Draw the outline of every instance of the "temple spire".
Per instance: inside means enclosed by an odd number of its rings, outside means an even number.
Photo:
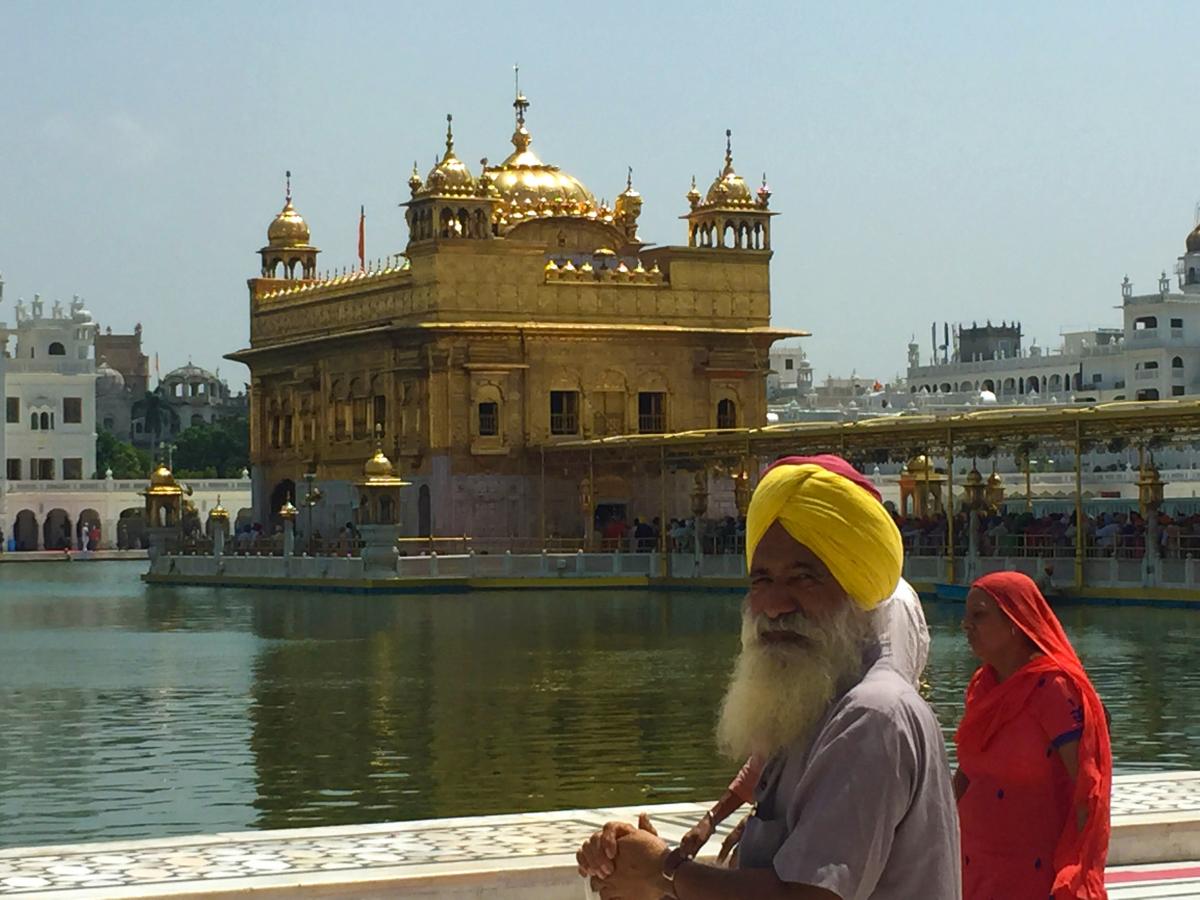
[[[523,128],[525,123],[525,112],[528,108],[530,104],[526,97],[521,93],[519,85],[519,65],[514,63],[515,93],[515,98],[513,104],[516,116],[516,122],[518,129]]]
[[[291,195],[290,180],[291,174],[290,170],[285,170],[285,205],[291,205]]]
[[[446,152],[447,156],[452,154],[454,145],[452,129],[452,114],[448,113],[446,117],[447,122],[446,143]]]

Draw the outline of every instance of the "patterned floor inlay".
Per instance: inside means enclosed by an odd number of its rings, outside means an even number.
[[[437,866],[449,872],[494,867],[517,859],[562,864],[568,862],[583,839],[609,818],[633,819],[637,808],[614,810],[581,810],[552,813],[278,832],[247,832],[243,834],[42,848],[0,849],[0,896],[43,896],[64,891],[86,896],[87,889],[118,888],[149,895],[188,883],[211,883],[225,879],[245,880],[343,872],[358,878],[389,869],[389,877],[402,877],[406,868]],[[1136,815],[1193,812],[1200,818],[1200,772],[1151,777],[1118,778],[1114,788],[1113,817]],[[663,838],[673,842],[703,814],[705,804],[676,804],[649,810]],[[1142,880],[1119,883],[1143,890],[1150,881]],[[1112,896],[1169,896],[1129,892]],[[719,836],[709,847],[719,847]]]

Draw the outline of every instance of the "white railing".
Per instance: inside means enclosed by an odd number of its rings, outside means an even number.
[[[11,373],[39,373],[68,375],[95,374],[95,360],[69,360],[62,357],[46,357],[32,359],[5,359],[3,365],[6,372]]]
[[[148,479],[87,479],[85,480],[9,480],[5,481],[8,493],[31,492],[136,492],[145,490],[148,485]],[[180,478],[180,482],[191,487],[195,491],[249,491],[250,479],[209,479],[195,480]]]

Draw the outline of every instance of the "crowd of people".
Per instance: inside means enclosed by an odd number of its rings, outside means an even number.
[[[741,553],[744,548],[746,520],[742,517],[726,516],[718,519],[670,518],[666,528],[667,545],[671,553],[694,553],[696,549],[697,521],[701,524],[699,529],[701,550],[706,554],[728,554]],[[601,549],[608,552],[653,552],[659,548],[663,521],[658,517],[647,519],[635,517],[631,526],[621,515],[607,520],[599,529]]]
[[[750,587],[742,607],[741,650],[720,709],[716,737],[723,752],[742,767],[723,797],[672,849],[644,815],[636,822],[611,822],[583,842],[577,854],[579,870],[602,900],[707,900],[750,897],[795,900],[994,900],[1102,900],[1110,829],[1112,761],[1107,713],[1066,634],[1036,583],[1020,572],[995,572],[976,580],[966,598],[962,631],[980,665],[965,686],[965,712],[955,732],[958,766],[951,771],[938,717],[917,689],[930,641],[918,598],[901,576],[904,554],[902,531],[870,482],[839,457],[784,457],[765,472],[751,500],[745,535]],[[715,865],[694,860],[719,823],[748,801],[754,807],[726,841]]]
[[[1145,554],[1148,540],[1155,541],[1161,558],[1183,558],[1200,555],[1200,515],[1174,515],[1159,513],[1154,528],[1137,510],[1109,512],[1084,517],[1085,546],[1090,557],[1142,558]],[[984,556],[1074,556],[1077,538],[1075,513],[1052,513],[1039,516],[1026,513],[995,513],[980,519],[977,524],[977,552]],[[945,513],[932,517],[894,516],[907,553],[911,555],[945,555],[948,530]],[[955,521],[954,538],[956,555],[966,555],[970,546],[970,521],[967,513],[959,513]]]

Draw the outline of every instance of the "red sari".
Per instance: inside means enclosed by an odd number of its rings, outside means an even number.
[[[1111,752],[1104,708],[1059,622],[1032,580],[1019,572],[997,572],[981,578],[972,586],[986,591],[1009,618],[1035,643],[1042,653],[1000,683],[994,669],[986,665],[977,670],[968,686],[966,711],[956,736],[960,768],[970,783],[959,803],[965,900],[1100,900],[1107,897],[1103,881],[1110,830]],[[1072,781],[1056,748],[1078,739],[1078,773]],[[1078,830],[1077,809],[1086,809],[1084,829]]]

